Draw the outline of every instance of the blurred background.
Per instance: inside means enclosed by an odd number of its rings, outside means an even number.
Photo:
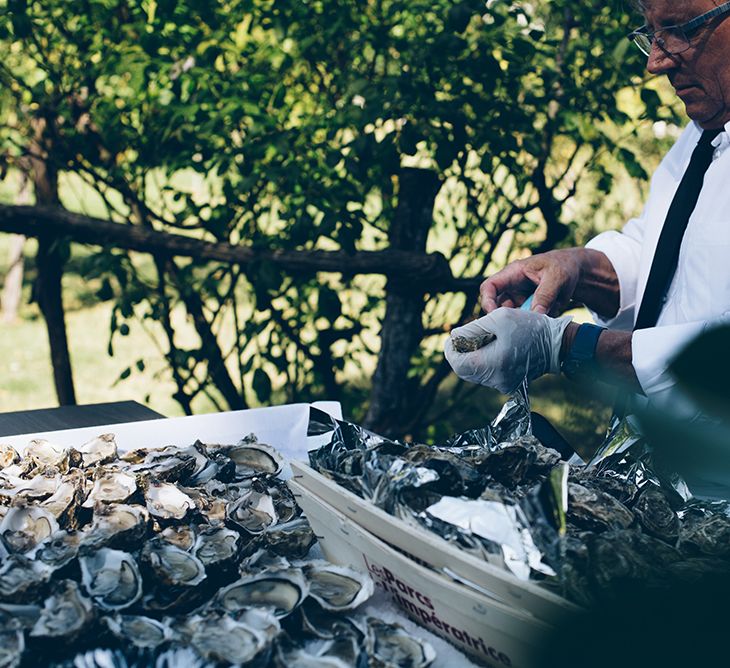
[[[449,328],[478,315],[477,292],[482,278],[523,255],[581,243],[639,213],[650,174],[686,122],[665,82],[648,78],[641,54],[624,38],[642,19],[625,1],[608,3],[384,0],[146,0],[0,0],[0,279],[3,288],[0,334],[0,411],[133,399],[169,416],[320,399],[340,400],[346,416],[386,435],[432,440],[489,422],[505,399],[490,390],[457,383],[440,351]],[[586,453],[600,443],[611,408],[553,376],[533,383],[533,408],[549,417],[578,449]],[[585,309],[574,309],[576,319],[588,319]]]

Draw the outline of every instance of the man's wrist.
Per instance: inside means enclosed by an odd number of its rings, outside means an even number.
[[[562,342],[559,355],[559,359],[561,363],[563,362],[574,341],[577,331],[581,324],[574,322],[570,322],[566,328],[563,334]]]

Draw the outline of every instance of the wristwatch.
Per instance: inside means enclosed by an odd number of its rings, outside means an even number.
[[[595,376],[597,369],[595,354],[598,339],[605,328],[593,324],[585,323],[579,326],[573,341],[561,365],[561,371],[569,378],[574,380],[583,378],[587,379]]]

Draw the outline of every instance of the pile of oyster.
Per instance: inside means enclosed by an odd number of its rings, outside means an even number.
[[[730,503],[694,500],[676,476],[664,476],[654,468],[645,443],[637,439],[608,442],[604,454],[588,465],[568,465],[557,451],[545,447],[530,434],[529,408],[517,399],[487,428],[456,435],[445,444],[430,446],[401,443],[378,436],[354,424],[326,419],[317,429],[333,431],[330,442],[310,454],[310,464],[322,474],[408,523],[426,528],[462,549],[506,568],[519,578],[535,580],[583,606],[620,597],[626,587],[671,587],[677,583],[730,574]]]
[[[121,666],[126,665],[255,665],[426,666],[434,657],[431,647],[405,634],[401,628],[349,614],[372,594],[373,583],[365,574],[319,560],[304,560],[316,538],[280,474],[282,459],[274,449],[251,436],[234,445],[205,444],[118,453],[113,434],[105,434],[74,450],[42,440],[31,441],[22,456],[9,445],[0,445],[0,668],[45,665]]]

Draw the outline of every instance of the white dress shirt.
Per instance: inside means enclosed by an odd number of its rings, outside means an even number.
[[[683,237],[676,271],[656,326],[634,332],[632,336],[633,365],[638,379],[649,401],[658,408],[670,408],[676,415],[677,405],[686,405],[667,369],[672,358],[688,343],[706,328],[730,319],[730,150],[730,122],[713,141],[715,148],[712,162],[705,175],[702,190]],[[588,243],[586,247],[603,252],[611,262],[618,277],[620,288],[620,306],[615,318],[604,320],[594,313],[596,322],[612,329],[631,331],[638,314],[659,237],[670,205],[702,132],[701,128],[692,121],[685,129],[653,175],[648,198],[641,216],[629,221],[620,232],[611,231],[600,234]]]

